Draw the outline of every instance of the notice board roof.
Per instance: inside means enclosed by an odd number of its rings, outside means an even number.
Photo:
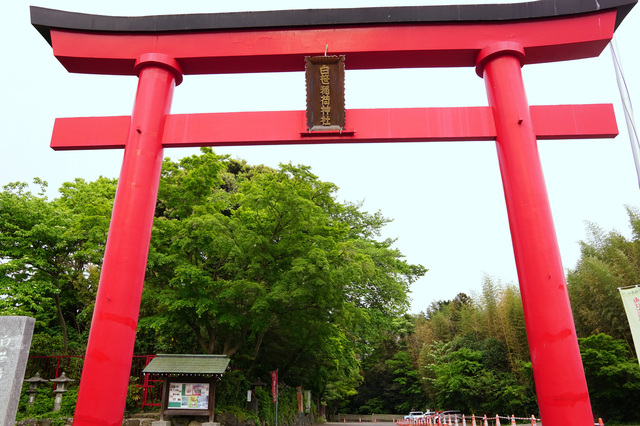
[[[145,368],[143,372],[148,374],[150,373],[164,375],[204,375],[223,374],[227,368],[230,361],[225,355],[196,355],[174,354],[158,354]]]
[[[540,19],[576,15],[611,9],[617,9],[616,28],[638,0],[537,0],[517,3],[417,6],[377,7],[330,9],[307,9],[251,12],[205,13],[124,17],[77,13],[31,6],[31,22],[50,44],[51,40],[49,32],[51,28],[93,32],[146,33],[209,31],[255,29],[299,28],[312,27],[433,23],[476,22],[501,22],[528,19]]]

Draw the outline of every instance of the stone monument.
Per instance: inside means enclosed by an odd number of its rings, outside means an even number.
[[[14,425],[30,347],[35,322],[35,318],[16,316],[0,316],[0,390],[0,424],[4,426],[10,426]]]

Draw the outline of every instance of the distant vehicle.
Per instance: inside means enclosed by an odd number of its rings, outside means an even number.
[[[415,419],[420,418],[424,416],[424,413],[421,411],[413,411],[408,414],[410,415],[404,416],[404,418],[405,420],[410,419]]]

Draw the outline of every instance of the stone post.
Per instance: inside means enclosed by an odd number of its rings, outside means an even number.
[[[30,347],[35,322],[35,318],[15,316],[0,316],[0,390],[0,424],[10,426],[14,425]]]

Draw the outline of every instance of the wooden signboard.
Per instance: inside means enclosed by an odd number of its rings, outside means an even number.
[[[307,127],[309,132],[320,131],[340,131],[344,129],[345,123],[344,72],[344,56],[318,56],[314,57],[305,57],[305,63],[307,94]]]

